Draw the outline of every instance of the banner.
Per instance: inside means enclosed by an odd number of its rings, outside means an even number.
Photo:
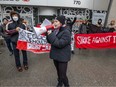
[[[24,50],[33,52],[34,53],[42,53],[49,52],[51,48],[51,45],[47,43],[46,36],[42,36],[42,35],[37,36],[35,33],[27,31],[27,30],[20,29],[19,32],[19,36],[17,44],[17,48],[20,50]]]
[[[104,25],[105,20],[106,16],[106,12],[102,13],[98,13],[95,11],[93,11],[92,20],[92,24],[95,24],[96,25],[99,19],[102,19],[102,25]]]
[[[116,33],[99,33],[97,34],[76,34],[75,36],[75,40],[76,48],[116,48]]]

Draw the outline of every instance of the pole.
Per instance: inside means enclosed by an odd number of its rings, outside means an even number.
[[[109,0],[109,3],[106,16],[104,26],[106,27],[107,24],[110,11],[113,1],[114,0]]]

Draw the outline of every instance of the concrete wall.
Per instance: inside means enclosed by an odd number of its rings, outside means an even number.
[[[110,0],[93,0],[93,10],[106,10],[106,12],[109,4],[109,2]]]
[[[50,15],[57,14],[57,9],[56,8],[46,7],[40,7],[38,8],[39,12],[38,15]]]
[[[107,10],[108,4],[108,2],[111,0],[29,0],[28,2],[24,2],[24,0],[16,0],[18,1],[14,0],[10,1],[12,0],[0,0],[0,4],[3,5],[3,4],[6,5],[29,5],[33,6],[31,5],[36,6],[48,6],[52,7],[50,6],[55,7],[65,7],[80,8],[85,8],[97,10]],[[81,2],[81,4],[75,3],[77,1]]]
[[[108,20],[108,24],[109,24],[111,20],[115,20],[116,22],[116,0],[113,0],[112,4],[109,15]]]

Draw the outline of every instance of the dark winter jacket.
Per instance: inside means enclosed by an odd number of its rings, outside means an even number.
[[[78,30],[79,34],[86,34],[87,32],[87,25],[83,23],[79,26],[79,32]]]
[[[73,21],[72,21],[69,19],[67,19],[67,25],[70,29],[72,32],[72,27],[74,23],[75,23],[77,18],[75,17]]]
[[[3,24],[1,25],[0,26],[0,35],[5,39],[9,39],[11,37],[5,33],[6,27],[7,26]]]
[[[9,34],[11,37],[11,41],[16,43],[18,39],[19,34],[18,33],[16,30],[17,27],[19,27],[23,29],[25,29],[25,25],[21,23],[19,13],[18,16],[19,20],[17,22],[13,21],[12,15],[11,14],[12,22],[8,24],[8,30],[10,30],[6,33],[10,33]]]
[[[47,40],[51,45],[50,58],[57,61],[62,62],[68,62],[70,60],[71,56],[71,44],[70,46],[71,42],[71,35],[70,30],[65,27],[61,27],[59,30],[58,34],[56,35],[54,30],[50,35],[47,36]]]

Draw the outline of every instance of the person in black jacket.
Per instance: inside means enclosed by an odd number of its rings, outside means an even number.
[[[50,30],[46,33],[48,34],[47,36],[47,40],[51,45],[50,58],[53,59],[55,67],[56,67],[58,78],[58,82],[57,87],[59,87],[63,86],[63,83],[65,87],[69,87],[69,84],[68,79],[66,74],[67,72],[67,67],[69,60],[70,62],[71,54],[71,33],[69,29],[64,25],[65,23],[65,16],[59,16],[57,17],[56,17],[53,23],[53,24],[55,28],[53,32]]]
[[[66,21],[67,28],[68,26],[72,34],[71,37],[71,51],[73,55],[74,53],[74,41],[75,43],[74,38],[74,32],[72,31],[72,27],[74,23],[75,23],[77,18],[75,16],[73,21],[72,22],[70,18],[69,17]]]
[[[70,18],[68,18],[66,22],[68,27],[69,27],[72,32],[72,27],[74,23],[75,23],[77,18],[75,16],[73,21],[72,22]]]
[[[17,44],[18,37],[19,35],[17,30],[16,29],[20,27],[20,28],[25,29],[25,25],[21,23],[20,19],[20,15],[16,12],[11,12],[10,15],[12,19],[12,22],[8,24],[8,30],[6,32],[12,37],[10,38],[13,46],[14,56],[15,58],[16,66],[19,72],[22,72],[23,70],[21,66],[20,59],[19,50],[16,48]],[[27,70],[28,68],[27,55],[26,51],[22,50],[23,57],[23,61],[24,69]]]
[[[83,20],[85,21],[79,26],[79,32],[77,33],[82,34],[87,34],[87,20]]]
[[[10,53],[10,57],[11,56],[13,55],[13,51],[11,43],[10,36],[6,34],[8,33],[5,32],[6,28],[7,23],[8,25],[8,19],[7,18],[3,18],[2,21],[3,23],[0,27],[0,34],[4,39],[6,43],[8,49]]]

